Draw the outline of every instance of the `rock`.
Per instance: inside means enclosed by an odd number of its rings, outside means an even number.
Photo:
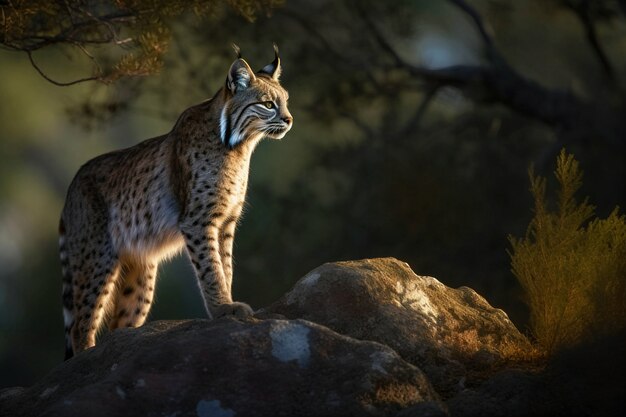
[[[256,318],[154,322],[138,329],[118,329],[93,348],[62,364],[33,387],[0,389],[0,416],[189,416],[210,417],[245,416],[350,416],[437,417],[562,416],[575,417],[624,416],[624,382],[620,370],[624,368],[623,343],[626,333],[602,335],[563,351],[546,361],[533,353],[530,345],[501,310],[495,309],[470,288],[451,289],[431,277],[417,276],[405,263],[390,258],[326,264],[310,272],[277,302],[256,314]]]
[[[464,390],[447,402],[452,416],[459,417],[500,417],[554,416],[562,414],[557,413],[550,399],[546,394],[546,388],[542,375],[524,370],[511,369],[499,372],[477,387]],[[567,413],[563,415],[575,415]]]
[[[405,409],[396,415],[396,417],[447,417],[450,415],[444,407],[440,403],[436,402],[423,402],[413,406]]]
[[[432,277],[416,275],[407,264],[392,258],[384,258],[323,264],[299,280],[291,291],[261,313],[266,315],[279,314],[291,319],[301,318],[327,326],[339,333],[363,340],[371,340],[391,346],[406,360],[424,371],[440,394],[449,397],[463,390],[465,386],[477,373],[481,375],[505,361],[514,353],[530,349],[530,343],[516,328],[503,311],[492,307],[472,289],[465,287],[451,289]]]
[[[432,413],[445,408],[422,372],[416,367],[404,361],[391,349],[378,343],[361,341],[340,335],[322,326],[301,320],[257,320],[252,318],[241,321],[226,318],[213,321],[202,320],[154,322],[137,329],[119,329],[107,336],[95,347],[60,365],[34,386],[23,390],[7,391],[0,401],[0,416],[177,416],[222,417],[245,416],[394,416],[403,409],[425,402]]]

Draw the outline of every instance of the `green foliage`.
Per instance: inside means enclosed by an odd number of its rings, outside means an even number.
[[[224,2],[248,21],[253,21],[260,12],[268,13],[274,7],[281,4],[283,0],[175,0],[110,0],[95,2],[84,0],[60,1],[25,0],[16,2],[0,3],[0,44],[8,49],[28,53],[32,63],[42,75],[55,84],[68,85],[78,82],[95,80],[108,83],[127,77],[156,74],[161,69],[163,56],[167,52],[171,36],[171,25],[187,15],[193,15],[197,22],[203,22],[219,13]],[[48,78],[33,60],[32,52],[52,45],[59,45],[69,47],[82,53],[93,65],[92,76],[70,82],[56,82]],[[109,48],[99,48],[107,44]]]
[[[626,294],[626,218],[619,214],[617,208],[605,219],[595,218],[594,209],[586,199],[579,203],[575,198],[575,194],[582,184],[582,174],[577,161],[563,150],[558,157],[555,175],[560,187],[557,196],[557,211],[551,211],[546,204],[546,179],[535,175],[531,169],[529,173],[531,185],[530,190],[534,198],[534,216],[523,239],[509,238],[512,248],[511,256],[512,270],[524,289],[531,312],[531,326],[537,341],[550,353],[598,334],[604,334],[623,329],[626,321],[626,310],[624,301]]]

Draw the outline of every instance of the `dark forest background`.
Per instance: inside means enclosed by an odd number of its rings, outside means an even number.
[[[83,82],[66,88],[53,85],[34,70],[25,51],[0,50],[0,386],[29,385],[63,359],[63,333],[56,231],[66,189],[79,166],[92,157],[167,132],[183,109],[210,97],[221,87],[234,54],[229,44],[236,41],[250,65],[260,68],[273,59],[272,42],[279,44],[283,66],[282,84],[289,90],[294,127],[283,141],[262,143],[253,156],[247,209],[235,240],[235,298],[259,308],[277,299],[312,268],[329,261],[392,256],[408,262],[417,274],[433,276],[450,286],[470,285],[493,305],[505,310],[520,329],[527,329],[528,313],[520,287],[510,269],[508,235],[523,236],[533,212],[527,170],[532,165],[537,173],[551,178],[556,156],[563,147],[575,155],[585,173],[581,196],[588,196],[603,218],[617,205],[624,207],[626,198],[626,3],[618,0],[471,0],[314,1],[290,0],[254,12],[253,20],[231,5],[221,5],[203,19],[184,12],[170,22],[171,35],[160,72],[142,77],[122,77],[114,83]],[[188,260],[181,256],[161,268],[151,320],[205,317]],[[92,63],[70,46],[53,44],[36,51],[37,65],[53,80],[73,80],[90,72]]]

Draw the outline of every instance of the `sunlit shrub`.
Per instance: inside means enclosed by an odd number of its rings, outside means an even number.
[[[605,219],[596,218],[593,208],[585,198],[581,203],[576,201],[575,194],[582,184],[582,174],[577,161],[563,150],[558,157],[555,175],[559,185],[556,210],[551,211],[546,202],[546,179],[529,172],[531,186],[530,190],[534,198],[534,217],[529,224],[525,238],[508,237],[513,248],[510,253],[513,272],[523,287],[530,310],[532,331],[538,342],[547,352],[553,352],[587,338],[623,329],[626,316],[626,224],[624,216],[619,214],[617,208]]]

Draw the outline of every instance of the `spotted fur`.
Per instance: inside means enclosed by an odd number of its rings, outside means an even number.
[[[153,300],[158,263],[185,248],[192,263],[209,317],[228,315],[245,316],[253,313],[248,304],[232,301],[232,252],[235,227],[242,211],[246,192],[250,159],[254,148],[263,137],[281,139],[292,126],[292,117],[287,108],[288,94],[279,83],[280,61],[277,53],[274,62],[255,74],[244,59],[239,58],[231,65],[224,87],[211,99],[184,111],[169,134],[144,141],[133,147],[99,156],[81,167],[69,188],[59,227],[60,254],[63,276],[63,301],[66,338],[66,359],[76,353],[95,345],[96,332],[105,323],[112,329],[120,327],[138,327],[144,323]]]

